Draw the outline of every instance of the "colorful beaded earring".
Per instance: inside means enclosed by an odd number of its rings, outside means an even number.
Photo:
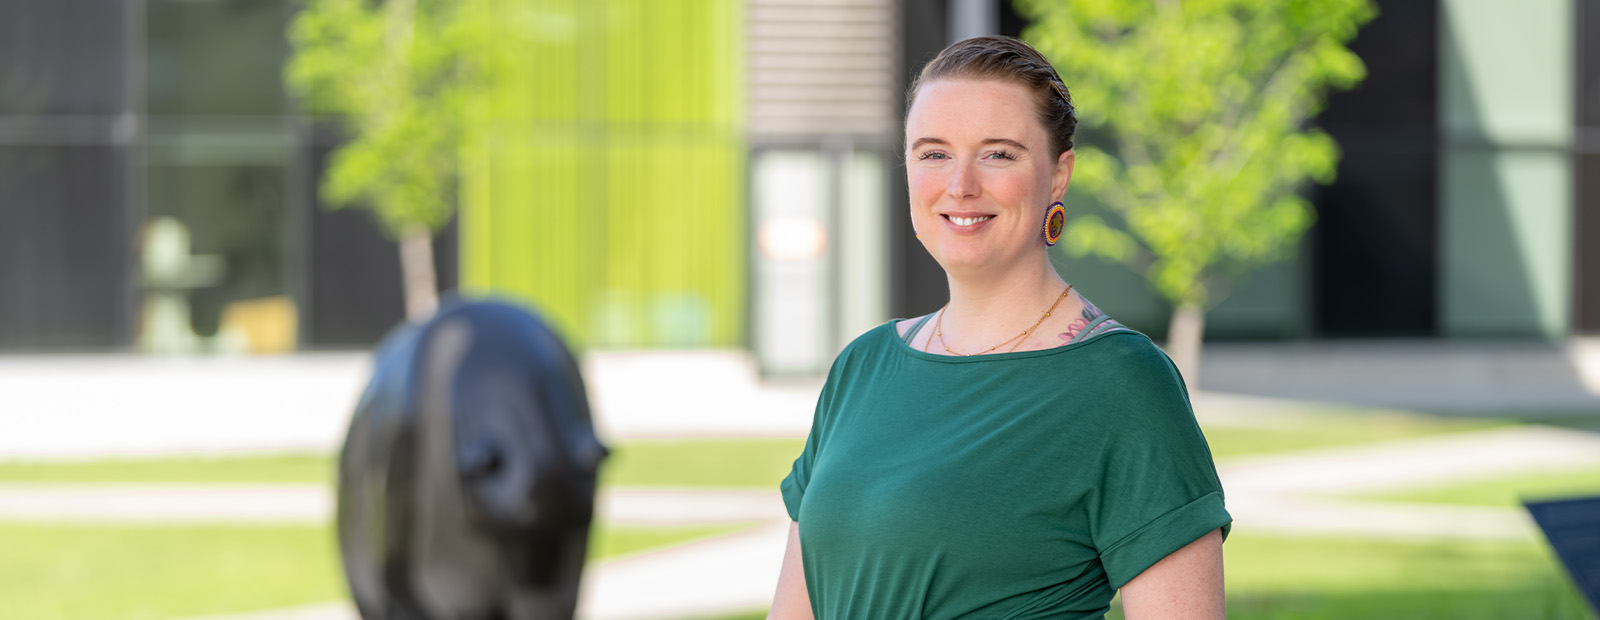
[[[1065,216],[1064,203],[1057,201],[1050,206],[1045,217],[1043,227],[1043,234],[1047,246],[1054,246],[1060,239],[1064,230]]]

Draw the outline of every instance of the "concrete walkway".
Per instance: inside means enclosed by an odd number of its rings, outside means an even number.
[[[1499,339],[1396,339],[1207,343],[1200,382],[1207,391],[1277,397],[1301,401],[1452,413],[1500,415],[1523,412],[1588,415],[1600,413],[1600,337],[1572,337],[1557,341]]]
[[[330,489],[321,485],[210,485],[188,484],[56,484],[0,483],[0,518],[13,521],[143,523],[194,523],[198,522],[267,523],[329,523],[333,515],[334,503]]]
[[[704,618],[750,611],[770,605],[787,540],[789,520],[770,520],[753,529],[675,548],[602,562],[586,575],[580,597],[579,617],[594,620],[646,620],[670,618]]]
[[[199,455],[247,452],[334,452],[341,445],[354,408],[370,374],[370,357],[364,353],[316,353],[276,357],[164,357],[115,355],[0,356],[0,460],[47,460],[159,455]],[[673,437],[805,437],[822,380],[762,383],[749,356],[737,351],[692,351],[688,352],[601,352],[583,358],[584,373],[599,434],[606,440]]]

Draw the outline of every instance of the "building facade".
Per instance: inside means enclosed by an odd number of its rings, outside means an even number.
[[[282,351],[297,348],[369,346],[403,317],[398,252],[363,212],[322,209],[314,189],[338,132],[298,115],[282,83],[291,3],[275,1],[65,0],[8,0],[0,3],[0,351]],[[455,233],[446,231],[435,248],[443,286],[455,287]]]
[[[770,373],[818,373],[849,338],[886,319],[932,312],[945,300],[943,274],[910,235],[901,154],[904,87],[920,66],[951,41],[982,33],[1022,34],[1027,24],[1002,0],[701,0],[547,1],[502,5],[525,69],[491,97],[490,141],[467,152],[459,219],[435,241],[441,288],[511,296],[536,304],[582,345],[610,347],[749,347]],[[4,0],[0,2],[0,352],[144,350],[182,352],[277,351],[370,346],[403,317],[398,251],[363,210],[328,211],[315,192],[339,131],[299,112],[281,79],[294,3],[282,0]],[[1353,91],[1335,94],[1317,121],[1344,150],[1336,182],[1309,191],[1318,219],[1296,259],[1256,272],[1210,314],[1209,335],[1223,339],[1384,338],[1557,338],[1600,331],[1600,34],[1600,8],[1582,0],[1378,1],[1380,13],[1352,42],[1370,76]],[[1118,318],[1161,338],[1168,322],[1165,304],[1125,267],[1057,254],[1060,270]]]

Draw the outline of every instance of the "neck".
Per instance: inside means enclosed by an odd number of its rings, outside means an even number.
[[[1045,257],[1036,263],[1022,269],[1014,268],[1002,274],[961,274],[947,273],[951,296],[942,319],[942,330],[954,349],[958,344],[968,349],[981,349],[1016,335],[1036,322],[1067,286]]]

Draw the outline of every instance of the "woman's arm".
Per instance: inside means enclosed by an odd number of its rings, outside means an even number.
[[[1214,530],[1166,557],[1141,573],[1121,589],[1123,611],[1127,620],[1164,619],[1203,620],[1219,620],[1225,617],[1222,544],[1220,530]]]
[[[801,545],[798,530],[798,522],[791,522],[786,550],[783,559],[774,600],[768,616],[768,620],[814,620],[804,576],[801,554]]]

